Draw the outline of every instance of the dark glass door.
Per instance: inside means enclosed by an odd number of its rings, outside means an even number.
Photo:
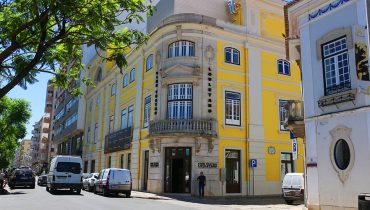
[[[165,153],[165,170],[164,185],[165,192],[172,193],[190,193],[191,191],[191,148],[186,148],[180,147],[178,148],[166,148]]]
[[[149,163],[149,151],[145,151],[144,156],[144,189],[146,192],[147,188],[148,175]]]
[[[240,167],[241,169],[240,162],[240,151],[238,150],[226,150],[225,152],[226,172],[226,193],[240,193],[241,191],[241,176]]]

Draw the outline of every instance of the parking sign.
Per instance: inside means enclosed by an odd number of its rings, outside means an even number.
[[[293,138],[295,139],[292,139],[292,148],[293,160],[296,160],[298,155],[297,152],[298,154],[298,149],[297,138]]]
[[[257,160],[255,159],[250,159],[250,167],[252,168],[256,168],[257,166]]]

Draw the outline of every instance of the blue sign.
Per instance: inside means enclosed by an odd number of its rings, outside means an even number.
[[[295,137],[293,132],[291,130],[290,133],[290,139],[296,139],[298,137]]]
[[[252,168],[256,168],[257,166],[257,159],[250,159],[250,167]]]

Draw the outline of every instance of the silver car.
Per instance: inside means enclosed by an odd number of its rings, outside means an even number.
[[[92,191],[93,191],[96,179],[98,178],[99,173],[93,173],[89,174],[84,180],[83,178],[83,189],[84,189],[91,192]]]
[[[96,194],[101,192],[104,196],[108,196],[113,193],[113,194],[118,195],[118,193],[122,193],[126,195],[126,197],[131,197],[132,181],[131,174],[130,170],[124,169],[114,168],[110,168],[108,169],[103,169],[100,173],[98,178],[95,182],[94,193]]]

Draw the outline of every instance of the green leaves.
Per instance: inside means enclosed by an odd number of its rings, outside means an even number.
[[[11,99],[6,96],[0,99],[0,153],[0,168],[8,166],[12,160],[17,146],[17,141],[25,136],[26,132],[26,124],[31,116],[30,104],[26,101],[22,99]]]
[[[144,0],[58,0],[54,1],[46,0],[35,1],[31,0],[19,0],[15,1],[7,1],[0,5],[0,77],[6,78],[9,82],[0,88],[0,98],[16,85],[20,85],[26,88],[27,84],[35,82],[38,73],[43,72],[51,73],[56,75],[53,84],[58,87],[67,88],[71,80],[79,80],[80,71],[84,68],[82,61],[83,53],[81,49],[82,45],[94,46],[102,52],[107,52],[104,58],[109,61],[115,61],[120,68],[124,68],[127,64],[124,54],[131,46],[138,46],[147,40],[147,36],[137,30],[132,30],[124,26],[131,23],[142,23],[144,19],[142,14],[152,14],[154,8]],[[81,94],[80,90],[71,90],[71,94]],[[123,29],[117,30],[123,25]]]

